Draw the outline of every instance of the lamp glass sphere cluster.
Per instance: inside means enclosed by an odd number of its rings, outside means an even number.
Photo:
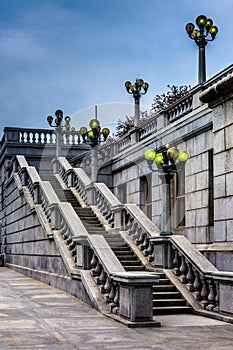
[[[215,38],[218,31],[218,27],[213,25],[213,20],[209,18],[208,19],[205,15],[201,15],[196,18],[196,24],[198,27],[198,29],[195,29],[195,27],[193,23],[188,23],[185,28],[190,38],[194,40],[198,46],[203,40],[206,41],[213,41]],[[211,39],[207,39],[207,37],[210,33]]]
[[[93,147],[97,145],[99,143],[106,140],[109,135],[110,131],[108,128],[105,128],[101,129],[100,122],[96,119],[92,119],[89,124],[89,125],[91,129],[89,131],[86,127],[82,126],[80,129],[80,133],[83,139],[84,144],[85,143],[88,142]]]
[[[70,125],[71,118],[68,116],[65,117],[65,125],[63,128],[61,125],[63,118],[63,111],[61,109],[57,109],[55,113],[55,121],[54,119],[50,114],[47,118],[47,120],[48,122],[51,127],[55,127],[61,129],[72,131],[76,130],[72,127]],[[53,119],[55,123],[53,126]]]
[[[133,85],[130,81],[126,81],[125,83],[125,87],[128,93],[133,94],[133,95],[138,94],[143,95],[141,94],[146,94],[147,91],[149,87],[149,84],[142,79],[136,79],[136,81]]]
[[[163,169],[163,172],[165,175],[169,173],[173,173],[177,172],[177,164],[186,162],[189,156],[187,152],[182,150],[180,152],[176,147],[172,147],[168,148],[168,145],[165,150],[157,153],[155,150],[151,149],[147,150],[144,155],[144,157],[150,167],[151,167],[154,162],[158,165],[161,165]]]

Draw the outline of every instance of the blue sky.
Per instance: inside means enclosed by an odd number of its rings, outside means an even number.
[[[197,64],[198,50],[194,42],[189,39],[185,31],[186,22],[195,22],[197,15],[203,14],[213,19],[220,30],[214,42],[207,45],[207,79],[232,63],[233,51],[232,39],[233,27],[233,0],[197,0],[193,1],[181,0],[40,0],[0,0],[0,77],[1,81],[0,98],[1,113],[0,132],[7,126],[47,128],[47,115],[52,114],[59,108],[63,109],[65,115],[73,116],[72,122],[77,129],[94,117],[94,105],[98,105],[98,117],[103,123],[112,124],[120,118],[133,113],[133,99],[125,90],[124,83],[127,79],[134,82],[137,77],[146,80],[150,85],[148,92],[141,100],[143,107],[150,109],[154,95],[167,92],[167,85],[197,85]]]

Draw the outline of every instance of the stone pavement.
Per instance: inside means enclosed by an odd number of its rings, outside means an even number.
[[[156,320],[161,321],[161,328],[129,328],[99,313],[87,305],[59,290],[6,268],[0,268],[0,350],[15,349],[78,350],[110,350],[114,349],[121,350],[127,349],[140,350],[158,349],[175,350],[209,349],[216,350],[233,349],[233,324],[226,323],[194,315],[157,316]]]

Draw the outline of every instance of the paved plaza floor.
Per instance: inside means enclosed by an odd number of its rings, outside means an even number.
[[[0,268],[0,350],[15,349],[78,350],[122,350],[126,349],[139,350],[159,349],[164,350],[190,350],[194,349],[204,350],[208,349],[233,350],[233,324],[227,323],[194,315],[158,316],[154,319],[162,323],[160,328],[129,328],[101,314],[92,308],[60,290],[47,285],[6,268]]]

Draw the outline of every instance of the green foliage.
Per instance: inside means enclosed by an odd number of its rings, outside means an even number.
[[[162,95],[156,95],[153,100],[151,109],[156,112],[167,108],[181,98],[187,94],[188,94],[189,90],[190,90],[191,86],[188,86],[184,85],[177,87],[179,86],[172,85],[174,86],[167,85],[167,87],[171,90],[166,93],[167,94],[163,93]]]

